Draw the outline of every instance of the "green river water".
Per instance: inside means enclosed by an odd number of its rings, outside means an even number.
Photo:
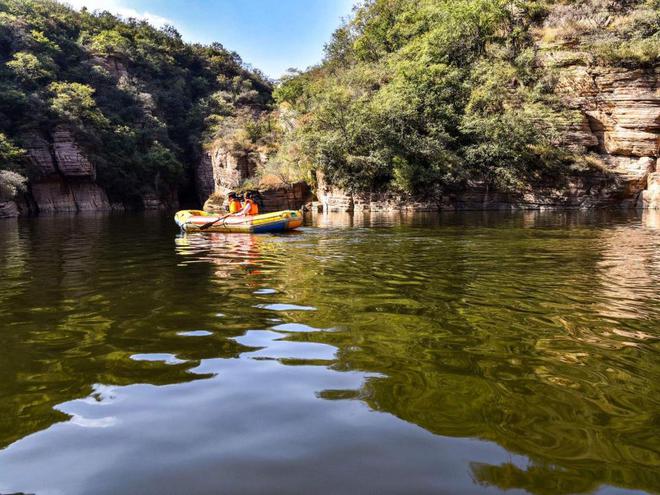
[[[301,231],[287,235],[200,234],[181,236],[169,215],[76,215],[0,221],[0,493],[49,495],[290,493],[539,494],[660,493],[660,213],[478,213],[427,215],[335,215],[314,217]]]

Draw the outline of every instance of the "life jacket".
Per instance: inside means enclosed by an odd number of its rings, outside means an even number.
[[[246,199],[244,206],[248,204],[250,205],[250,209],[248,210],[247,215],[258,215],[259,213],[259,208],[255,201],[251,199]]]
[[[231,199],[229,203],[229,212],[230,214],[237,213],[241,211],[241,202],[235,199]]]

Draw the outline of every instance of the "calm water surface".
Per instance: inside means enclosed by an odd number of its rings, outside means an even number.
[[[64,216],[0,223],[0,493],[54,494],[403,493],[465,494],[496,493],[573,494],[658,493],[660,482],[660,214],[475,214],[430,216],[320,216],[296,235],[179,235],[171,218],[156,215]]]

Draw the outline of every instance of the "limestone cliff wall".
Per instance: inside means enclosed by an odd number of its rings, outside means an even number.
[[[570,130],[567,134],[568,144],[596,153],[605,165],[605,169],[622,188],[624,206],[653,207],[654,192],[645,192],[650,184],[649,178],[657,171],[660,149],[660,91],[658,87],[658,77],[660,69],[632,69],[578,65],[571,65],[559,69],[558,91],[567,106],[580,112],[584,123],[580,129]],[[548,50],[546,57],[557,57],[556,51]]]
[[[98,210],[107,210],[112,208],[106,193],[96,182],[96,169],[82,151],[70,131],[64,127],[57,127],[49,136],[39,131],[30,131],[24,139],[28,144],[27,151],[35,176],[30,185],[31,196],[38,212],[52,212]]]
[[[227,193],[240,187],[245,180],[255,178],[258,170],[266,161],[266,156],[258,151],[246,152],[225,149],[221,146],[217,146],[205,153],[196,168],[196,186],[199,199],[204,205],[204,209],[211,212],[224,212],[224,199]],[[261,192],[263,200],[263,211],[268,212],[291,209],[300,209],[306,203],[311,201],[313,195],[308,185],[302,181],[291,185],[273,186],[262,188]]]
[[[307,203],[311,201],[312,197],[311,190],[305,182],[298,182],[291,185],[285,185],[269,188],[262,191],[263,205],[264,212],[270,212],[284,210],[296,210],[300,209]]]
[[[59,126],[50,132],[35,130],[27,131],[23,137],[31,170],[31,180],[28,194],[22,200],[3,205],[3,216],[16,216],[21,214],[34,213],[91,211],[99,211],[124,208],[124,204],[111,204],[107,194],[102,185],[97,182],[97,172],[95,166],[82,149],[71,130],[64,126]],[[142,206],[146,209],[163,209],[178,205],[176,191],[171,191],[167,194],[158,194],[146,192],[142,195]]]

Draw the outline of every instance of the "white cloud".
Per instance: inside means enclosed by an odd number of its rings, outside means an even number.
[[[133,18],[145,20],[156,27],[162,27],[165,25],[174,25],[173,21],[167,18],[147,11],[141,12],[129,7],[124,6],[121,0],[59,0],[69,5],[78,11],[84,7],[91,11],[107,11],[125,18]]]

